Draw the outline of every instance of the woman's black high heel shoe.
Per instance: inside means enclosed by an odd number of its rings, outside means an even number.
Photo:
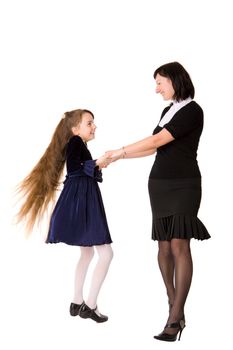
[[[97,310],[97,306],[93,309],[89,308],[85,303],[83,303],[79,313],[80,317],[85,319],[90,318],[98,323],[102,323],[107,321],[108,319],[108,317],[104,315],[100,314],[99,316],[95,311]]]
[[[78,304],[72,303],[70,305],[70,314],[71,316],[75,316],[79,315],[79,314],[81,307],[84,303],[84,301],[82,304]]]
[[[172,323],[166,325],[165,328],[177,328],[177,332],[173,334],[169,334],[163,331],[163,332],[156,336],[153,337],[158,340],[172,342],[172,341],[176,341],[178,335],[178,341],[180,341],[181,336],[182,332],[185,327],[185,322],[183,319],[178,322]]]

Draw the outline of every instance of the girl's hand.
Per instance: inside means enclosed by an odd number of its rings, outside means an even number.
[[[110,161],[109,163],[114,162],[118,160],[123,158],[125,153],[122,147],[121,149],[120,149],[109,151],[106,152],[105,155]]]
[[[96,165],[99,166],[100,169],[104,168],[108,168],[106,167],[110,164],[111,160],[106,156],[106,154],[102,156],[96,160]]]

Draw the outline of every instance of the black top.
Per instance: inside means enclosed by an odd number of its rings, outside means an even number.
[[[79,136],[73,136],[69,141],[67,145],[66,156],[66,161],[67,171],[68,173],[73,172],[80,169],[83,165],[83,161],[89,160],[93,160],[91,154],[87,148],[85,144]]]
[[[153,132],[153,136],[165,128],[168,130],[175,139],[175,140],[165,145],[158,148],[155,160],[150,173],[150,178],[190,178],[201,177],[201,175],[196,158],[199,141],[203,128],[203,111],[199,105],[194,101],[192,101],[176,112],[172,119],[166,124],[165,124],[163,128],[158,125]],[[171,107],[170,105],[163,110],[160,120]]]
[[[80,176],[90,176],[95,180],[99,182],[103,182],[102,176],[102,172],[96,164],[96,160],[93,160],[91,154],[88,149],[87,146],[79,136],[76,135],[71,138],[67,144],[66,151],[66,166],[68,175],[75,173]]]

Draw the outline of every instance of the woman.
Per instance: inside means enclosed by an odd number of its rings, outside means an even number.
[[[203,129],[203,112],[200,106],[193,100],[195,91],[189,75],[182,65],[177,62],[173,62],[163,65],[154,71],[154,77],[156,84],[156,93],[160,93],[165,101],[172,100],[171,104],[163,110],[159,123],[155,129],[153,135],[135,143],[125,146],[117,150],[107,152],[107,156],[115,161],[121,158],[127,159],[147,156],[157,152],[156,157],[149,176],[149,192],[153,219],[152,230],[152,239],[158,241],[158,262],[168,296],[169,308],[169,315],[163,332],[153,337],[159,340],[168,341],[175,341],[179,333],[179,339],[185,326],[184,307],[191,283],[193,270],[190,243],[191,238],[202,240],[210,238],[209,234],[201,221],[197,217],[201,199],[201,175],[196,158],[199,140]]]

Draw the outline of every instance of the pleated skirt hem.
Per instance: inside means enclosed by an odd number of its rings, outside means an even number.
[[[176,215],[172,215],[165,217],[157,218],[153,220],[152,229],[152,239],[155,240],[161,241],[165,240],[169,241],[175,238],[178,239],[189,239],[193,238],[199,240],[205,240],[211,237],[203,223],[195,216],[179,214],[174,214]]]
[[[93,243],[85,242],[79,242],[69,241],[61,240],[57,240],[51,241],[53,240],[47,240],[46,243],[53,244],[61,243],[73,246],[90,247],[94,246],[98,246],[102,245],[109,244],[113,243],[111,239],[110,240],[106,240],[101,242],[102,241],[91,242]]]

